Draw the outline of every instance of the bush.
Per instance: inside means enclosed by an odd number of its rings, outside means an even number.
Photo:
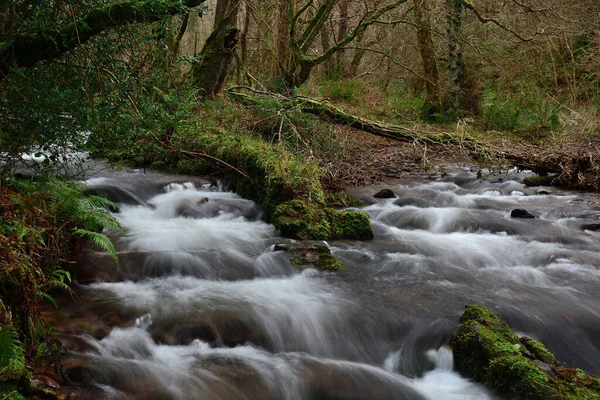
[[[362,82],[356,80],[344,79],[334,79],[323,80],[321,91],[321,95],[335,101],[352,101],[359,100],[366,93],[366,85]]]
[[[562,105],[556,105],[550,102],[538,88],[525,89],[519,93],[510,93],[502,94],[492,89],[485,89],[482,102],[480,106],[480,112],[482,127],[487,130],[493,130],[519,132],[527,132],[543,130],[550,130],[558,128],[560,124],[559,112],[562,110]]]

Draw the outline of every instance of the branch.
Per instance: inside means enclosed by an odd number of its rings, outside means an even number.
[[[336,0],[326,0],[319,8],[309,23],[298,42],[299,46],[303,53],[306,53],[311,46],[315,39],[322,29],[333,8],[336,4]]]
[[[369,47],[351,46],[347,46],[343,48],[346,49],[362,50],[382,55],[388,59],[394,64],[399,66],[423,80],[428,82],[435,86],[440,90],[445,91],[445,89],[441,87],[435,82],[433,82],[404,64],[397,60],[390,54],[382,50],[374,49]]]
[[[484,23],[482,24],[492,23],[496,25],[502,29],[512,34],[520,40],[524,42],[532,41],[536,34],[528,38],[523,37],[513,29],[503,24],[494,18],[482,16],[479,12],[475,7],[471,0],[462,0],[465,7],[473,12],[480,22]]]
[[[39,61],[56,59],[71,50],[85,43],[97,35],[109,29],[133,23],[142,23],[158,21],[165,17],[177,14],[202,4],[206,0],[148,0],[143,2],[135,1],[123,2],[92,10],[80,20],[56,30],[49,30],[33,36],[18,36],[10,42],[5,44],[4,50],[0,51],[0,75],[6,75],[11,67],[34,67]]]
[[[371,25],[377,22],[382,15],[391,10],[406,2],[408,0],[395,0],[394,2],[380,8],[380,9],[373,11],[369,18],[365,15],[359,24],[343,39],[329,48],[319,56],[306,60],[307,61],[315,65],[319,64],[326,60],[335,53],[341,50],[346,45],[354,40],[359,33],[367,29]]]

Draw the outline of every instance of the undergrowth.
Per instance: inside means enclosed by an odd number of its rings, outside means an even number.
[[[40,317],[39,305],[43,301],[48,301],[56,307],[52,294],[58,290],[69,291],[71,256],[81,238],[87,238],[116,258],[116,252],[110,240],[102,233],[104,229],[119,229],[118,223],[103,208],[112,204],[104,198],[84,195],[85,185],[79,182],[53,180],[42,183],[13,180],[9,187],[0,187],[0,263],[3,267],[0,271],[0,398],[20,398],[16,393],[7,397],[13,391],[27,391],[29,374],[25,366],[30,359],[45,357],[54,350],[49,329]]]

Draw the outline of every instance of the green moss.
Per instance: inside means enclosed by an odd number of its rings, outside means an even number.
[[[337,258],[331,254],[327,250],[327,253],[304,253],[295,257],[292,261],[292,263],[298,266],[307,265],[311,265],[320,270],[327,271],[340,271],[345,268],[344,264]]]
[[[274,213],[273,223],[285,237],[320,240],[339,239],[373,239],[373,232],[368,217],[364,212],[349,211],[341,212],[300,200],[293,200],[278,205]]]
[[[338,212],[336,211],[330,214],[331,234],[331,238],[336,239],[353,239],[368,240],[373,239],[374,235],[368,216],[364,212],[348,211],[344,211]]]
[[[485,308],[477,305],[468,305],[460,319],[462,323],[452,340],[456,368],[462,373],[516,399],[600,399],[600,379],[588,376],[584,371],[566,368],[559,363],[551,352],[541,343],[531,338],[520,338],[495,315]]]
[[[558,180],[558,175],[552,175],[540,176],[537,175],[533,176],[527,177],[523,179],[523,183],[527,186],[547,186],[555,184]]]
[[[327,206],[334,208],[361,207],[365,205],[364,201],[351,195],[344,193],[328,193],[325,199]]]

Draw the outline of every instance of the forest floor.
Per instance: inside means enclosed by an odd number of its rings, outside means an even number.
[[[467,167],[481,167],[499,170],[510,165],[501,158],[490,157],[482,162],[475,161],[460,145],[447,144],[436,146],[425,146],[420,144],[400,142],[371,135],[356,129],[336,125],[335,132],[337,139],[345,148],[344,154],[322,163],[326,172],[323,181],[326,188],[333,190],[344,187],[361,186],[402,178],[428,178],[442,174],[446,166]],[[600,120],[598,125],[587,134],[577,135],[562,133],[551,133],[542,138],[495,132],[470,135],[489,145],[500,152],[559,163],[566,166],[574,160],[584,158],[589,159],[591,164],[589,168],[597,170],[596,162],[600,154]],[[418,128],[431,132],[452,132],[448,129],[428,126]],[[452,133],[461,133],[460,123]]]

